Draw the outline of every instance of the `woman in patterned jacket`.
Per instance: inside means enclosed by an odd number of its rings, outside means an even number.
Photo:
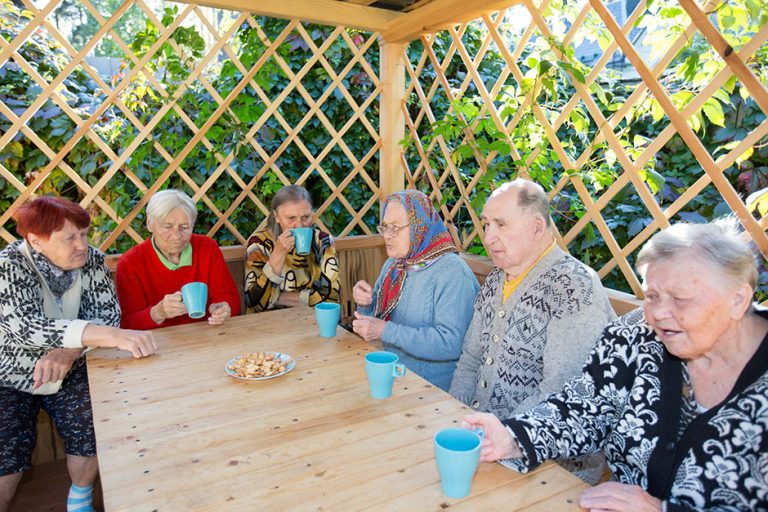
[[[313,218],[312,203],[309,193],[302,186],[290,185],[282,188],[276,193],[272,201],[266,229],[254,233],[248,240],[244,292],[248,312],[260,312],[278,307],[303,306],[313,306],[321,302],[339,302],[340,290],[339,268],[336,251],[329,234],[314,228],[310,254],[301,256],[294,251],[295,241],[290,229],[312,226]]]
[[[68,500],[68,510],[91,510],[91,492],[98,470],[87,374],[83,354],[85,347],[114,347],[131,352],[136,358],[151,355],[157,347],[152,333],[119,329],[120,311],[113,284],[101,252],[88,245],[89,213],[77,204],[60,198],[41,197],[20,207],[14,214],[17,231],[25,239],[9,244],[0,254],[0,510],[6,510],[24,470],[29,469],[35,442],[37,413],[41,407],[48,412],[64,442],[72,485]]]
[[[768,510],[768,312],[751,304],[758,277],[755,258],[749,247],[740,240],[732,220],[705,225],[677,224],[655,235],[638,254],[637,266],[644,278],[646,294],[643,310],[631,312],[607,327],[590,356],[581,376],[570,380],[560,393],[554,394],[528,412],[501,422],[490,414],[467,415],[464,427],[486,429],[481,460],[500,460],[525,472],[544,460],[604,450],[615,479],[583,492],[579,505],[592,510]]]

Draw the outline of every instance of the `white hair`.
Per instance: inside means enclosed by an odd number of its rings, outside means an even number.
[[[499,196],[507,191],[512,190],[516,192],[516,206],[541,217],[544,220],[546,228],[550,226],[550,219],[548,198],[543,188],[538,184],[529,180],[518,178],[501,185],[493,191],[489,199]]]
[[[174,209],[179,208],[183,210],[188,216],[191,224],[194,225],[197,217],[197,212],[195,204],[187,194],[179,190],[173,189],[167,189],[155,193],[150,199],[146,207],[147,221],[154,224],[162,222]]]
[[[678,223],[654,235],[639,252],[636,263],[637,270],[644,276],[649,264],[679,255],[683,250],[709,264],[731,285],[749,284],[754,291],[756,289],[758,273],[755,255],[748,242],[741,239],[739,235],[741,231],[738,221],[735,217],[730,216],[705,224]]]

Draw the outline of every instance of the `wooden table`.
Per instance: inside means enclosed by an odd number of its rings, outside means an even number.
[[[411,372],[395,382],[392,398],[383,401],[370,398],[362,357],[375,348],[340,328],[336,339],[320,339],[311,309],[292,309],[237,317],[218,327],[199,324],[155,330],[160,350],[152,357],[136,360],[119,351],[100,349],[87,354],[105,509],[111,511],[254,510],[439,510],[448,506],[453,510],[578,510],[577,498],[587,485],[555,464],[547,463],[531,474],[522,475],[496,464],[481,464],[469,497],[458,501],[441,495],[431,438],[438,429],[455,426],[468,411],[464,406]],[[279,351],[292,355],[297,361],[294,371],[272,380],[246,381],[227,376],[224,363],[236,355],[256,351]]]

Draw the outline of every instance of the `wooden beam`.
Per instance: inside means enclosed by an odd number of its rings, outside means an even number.
[[[197,0],[190,2],[199,5],[242,12],[246,12],[275,18],[292,19],[298,19],[302,21],[334,26],[341,26],[379,32],[385,30],[389,24],[403,15],[398,12],[333,0]]]
[[[382,87],[380,113],[380,136],[382,145],[380,153],[379,172],[380,191],[382,200],[391,193],[403,189],[405,185],[405,171],[403,167],[401,157],[403,150],[399,143],[403,139],[405,131],[405,119],[403,108],[405,97],[405,67],[402,57],[404,53],[404,44],[382,43],[380,47],[380,82]]]
[[[403,15],[391,22],[389,26],[381,35],[386,42],[397,43],[404,43],[415,39],[424,34],[436,32],[452,24],[458,24],[478,18],[487,13],[504,9],[522,1],[520,0],[436,0]]]

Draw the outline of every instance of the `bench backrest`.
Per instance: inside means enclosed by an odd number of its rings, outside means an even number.
[[[361,279],[373,284],[377,278],[384,262],[387,258],[383,238],[379,235],[342,237],[334,242],[338,253],[341,278],[341,294],[342,316],[345,321],[349,321],[355,308],[351,291],[355,283]],[[241,292],[241,311],[246,311],[242,286],[245,273],[245,246],[229,246],[222,248],[222,252],[232,275]],[[622,315],[642,305],[642,301],[631,294],[609,289],[605,289],[617,315]],[[493,267],[491,260],[487,257],[463,253],[462,256],[481,284]],[[107,265],[113,272],[120,255],[109,255],[107,259]]]
[[[370,284],[374,283],[387,257],[382,237],[378,235],[358,236],[341,238],[335,241],[339,262],[341,281],[341,296],[342,316],[344,321],[349,321],[355,308],[351,291],[355,283],[359,280],[367,280]],[[243,289],[245,270],[246,248],[242,246],[227,246],[221,248],[223,255],[235,282],[240,290],[241,302],[241,311],[245,312],[245,305]],[[106,261],[108,268],[114,273],[119,255],[108,255]]]

